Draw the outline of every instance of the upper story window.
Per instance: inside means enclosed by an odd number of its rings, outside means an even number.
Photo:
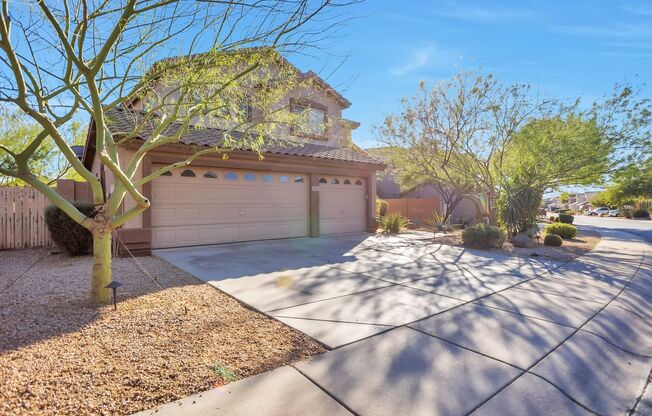
[[[300,101],[298,102],[293,102],[291,106],[292,112],[300,115],[299,119],[293,129],[292,133],[301,136],[318,139],[326,140],[327,120],[327,108],[317,103],[305,103]]]

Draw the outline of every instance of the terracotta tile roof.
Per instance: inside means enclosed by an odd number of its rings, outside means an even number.
[[[361,163],[384,166],[382,161],[369,155],[365,152],[357,151],[347,147],[334,147],[310,143],[295,143],[287,142],[287,144],[266,147],[263,153],[293,156],[308,157],[338,161]],[[113,108],[105,112],[110,122],[109,128],[115,136],[133,132],[139,113],[121,108]],[[192,129],[185,135],[180,138],[179,142],[183,144],[210,147],[219,146],[224,131],[216,128],[203,128],[199,129]],[[145,126],[138,138],[145,139],[152,131],[151,126]],[[172,126],[169,133],[174,133],[179,126]],[[250,149],[238,149],[242,150],[252,150]]]

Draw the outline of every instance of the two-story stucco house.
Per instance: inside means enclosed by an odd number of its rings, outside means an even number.
[[[312,78],[314,87],[310,93],[295,88],[287,93],[286,103],[289,108],[310,111],[309,119],[322,122],[307,127],[310,134],[290,129],[282,134],[297,142],[297,146],[270,147],[265,149],[264,159],[260,161],[257,153],[247,150],[231,151],[227,159],[218,154],[199,157],[190,166],[179,168],[142,186],[142,192],[151,201],[151,208],[125,225],[116,235],[132,250],[147,252],[152,249],[257,240],[328,235],[355,232],[375,231],[376,171],[384,168],[383,163],[363,152],[354,150],[351,145],[351,131],[360,125],[356,122],[343,119],[342,112],[352,104],[313,72],[302,73],[295,68],[300,77]],[[199,146],[215,147],[221,138],[219,127],[190,130],[176,143],[166,145],[147,154],[135,176],[144,177],[158,167],[182,160]],[[82,162],[103,180],[106,192],[112,192],[114,182],[110,172],[100,164],[95,151],[92,120]],[[108,113],[116,129],[128,130],[133,120],[129,113],[138,109],[124,106]],[[120,146],[121,160],[127,160],[143,141],[133,140]],[[126,199],[122,210],[128,209],[134,202]],[[292,65],[282,58],[284,65]]]

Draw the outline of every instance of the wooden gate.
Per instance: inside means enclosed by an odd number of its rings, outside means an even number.
[[[30,187],[0,187],[0,249],[11,249],[35,247],[50,246],[52,242],[44,220],[44,208],[50,204],[46,197],[35,189]]]

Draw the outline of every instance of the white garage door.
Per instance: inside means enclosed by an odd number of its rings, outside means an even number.
[[[334,234],[356,232],[362,232],[366,230],[365,223],[366,213],[365,209],[366,189],[364,178],[324,176],[320,178],[319,189],[319,195],[320,235]]]
[[[267,172],[190,167],[173,171],[170,176],[161,176],[152,182],[152,248],[160,248],[256,240],[307,236],[309,228],[309,179],[307,175]]]

